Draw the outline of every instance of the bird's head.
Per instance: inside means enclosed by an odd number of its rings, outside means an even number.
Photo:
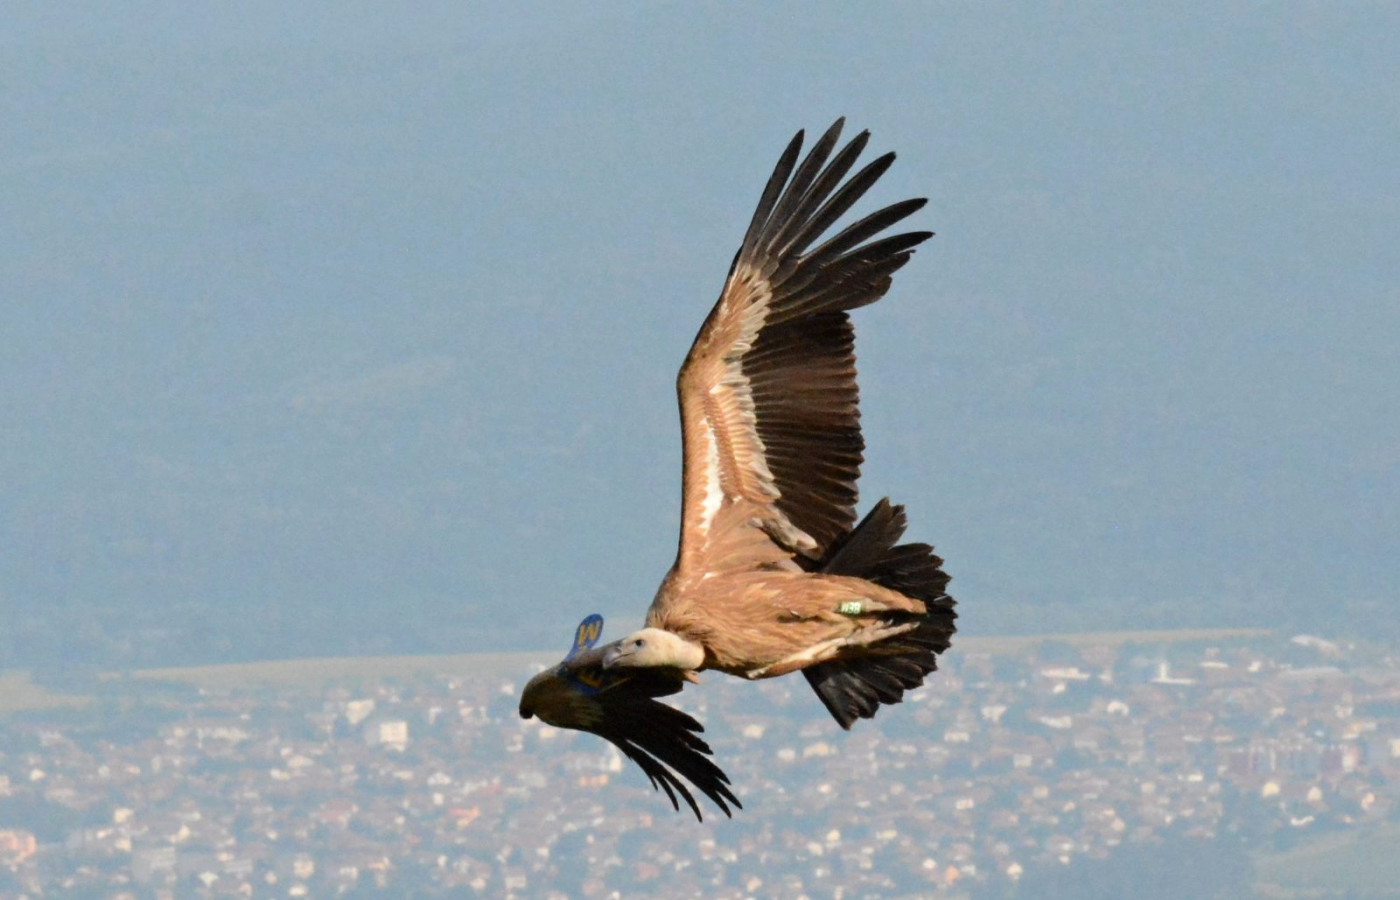
[[[672,668],[687,670],[698,670],[704,662],[704,650],[700,645],[686,640],[675,633],[656,628],[644,628],[620,640],[607,650],[603,660],[604,669],[625,667]]]

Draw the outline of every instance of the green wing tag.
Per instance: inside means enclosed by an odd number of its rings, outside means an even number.
[[[860,615],[863,611],[863,605],[861,601],[846,601],[839,604],[838,611],[840,614],[853,616]]]
[[[571,658],[579,653],[592,648],[601,636],[604,618],[598,614],[592,614],[584,619],[577,627],[572,646],[565,659]]]

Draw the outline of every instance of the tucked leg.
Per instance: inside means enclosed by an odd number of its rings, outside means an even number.
[[[802,669],[834,658],[847,648],[868,646],[915,629],[920,624],[916,621],[896,624],[883,623],[863,628],[849,635],[821,641],[805,649],[766,666],[751,670],[744,673],[748,679],[775,677]]]

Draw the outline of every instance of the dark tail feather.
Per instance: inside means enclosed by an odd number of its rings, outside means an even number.
[[[866,650],[870,655],[829,661],[802,671],[829,712],[844,729],[849,729],[856,719],[873,717],[881,704],[900,703],[904,692],[922,684],[925,677],[936,669],[937,655],[949,647],[955,629],[955,601],[945,592],[950,577],[941,570],[942,561],[929,545],[920,543],[896,544],[908,524],[902,508],[882,499],[850,533],[837,542],[818,569],[826,573],[860,577],[924,602],[927,612],[921,616],[893,612],[891,622],[918,620],[918,627]]]

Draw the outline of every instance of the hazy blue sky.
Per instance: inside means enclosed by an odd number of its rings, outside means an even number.
[[[0,604],[9,622],[91,617],[94,608],[215,630],[254,620],[272,632],[316,621],[320,653],[350,646],[368,611],[389,608],[499,647],[563,647],[582,614],[601,610],[618,629],[637,623],[674,550],[680,471],[673,374],[715,296],[761,186],[790,134],[844,116],[901,156],[871,202],[930,196],[916,224],[937,231],[882,303],[857,315],[867,450],[864,502],[889,494],[910,507],[911,533],[944,553],[968,633],[1127,625],[1295,622],[1340,629],[1333,611],[1391,609],[1400,580],[1400,46],[1400,8],[1392,4],[887,5],[803,4],[542,5],[125,3],[7,5],[0,42]],[[232,655],[261,656],[257,640],[242,640]]]

